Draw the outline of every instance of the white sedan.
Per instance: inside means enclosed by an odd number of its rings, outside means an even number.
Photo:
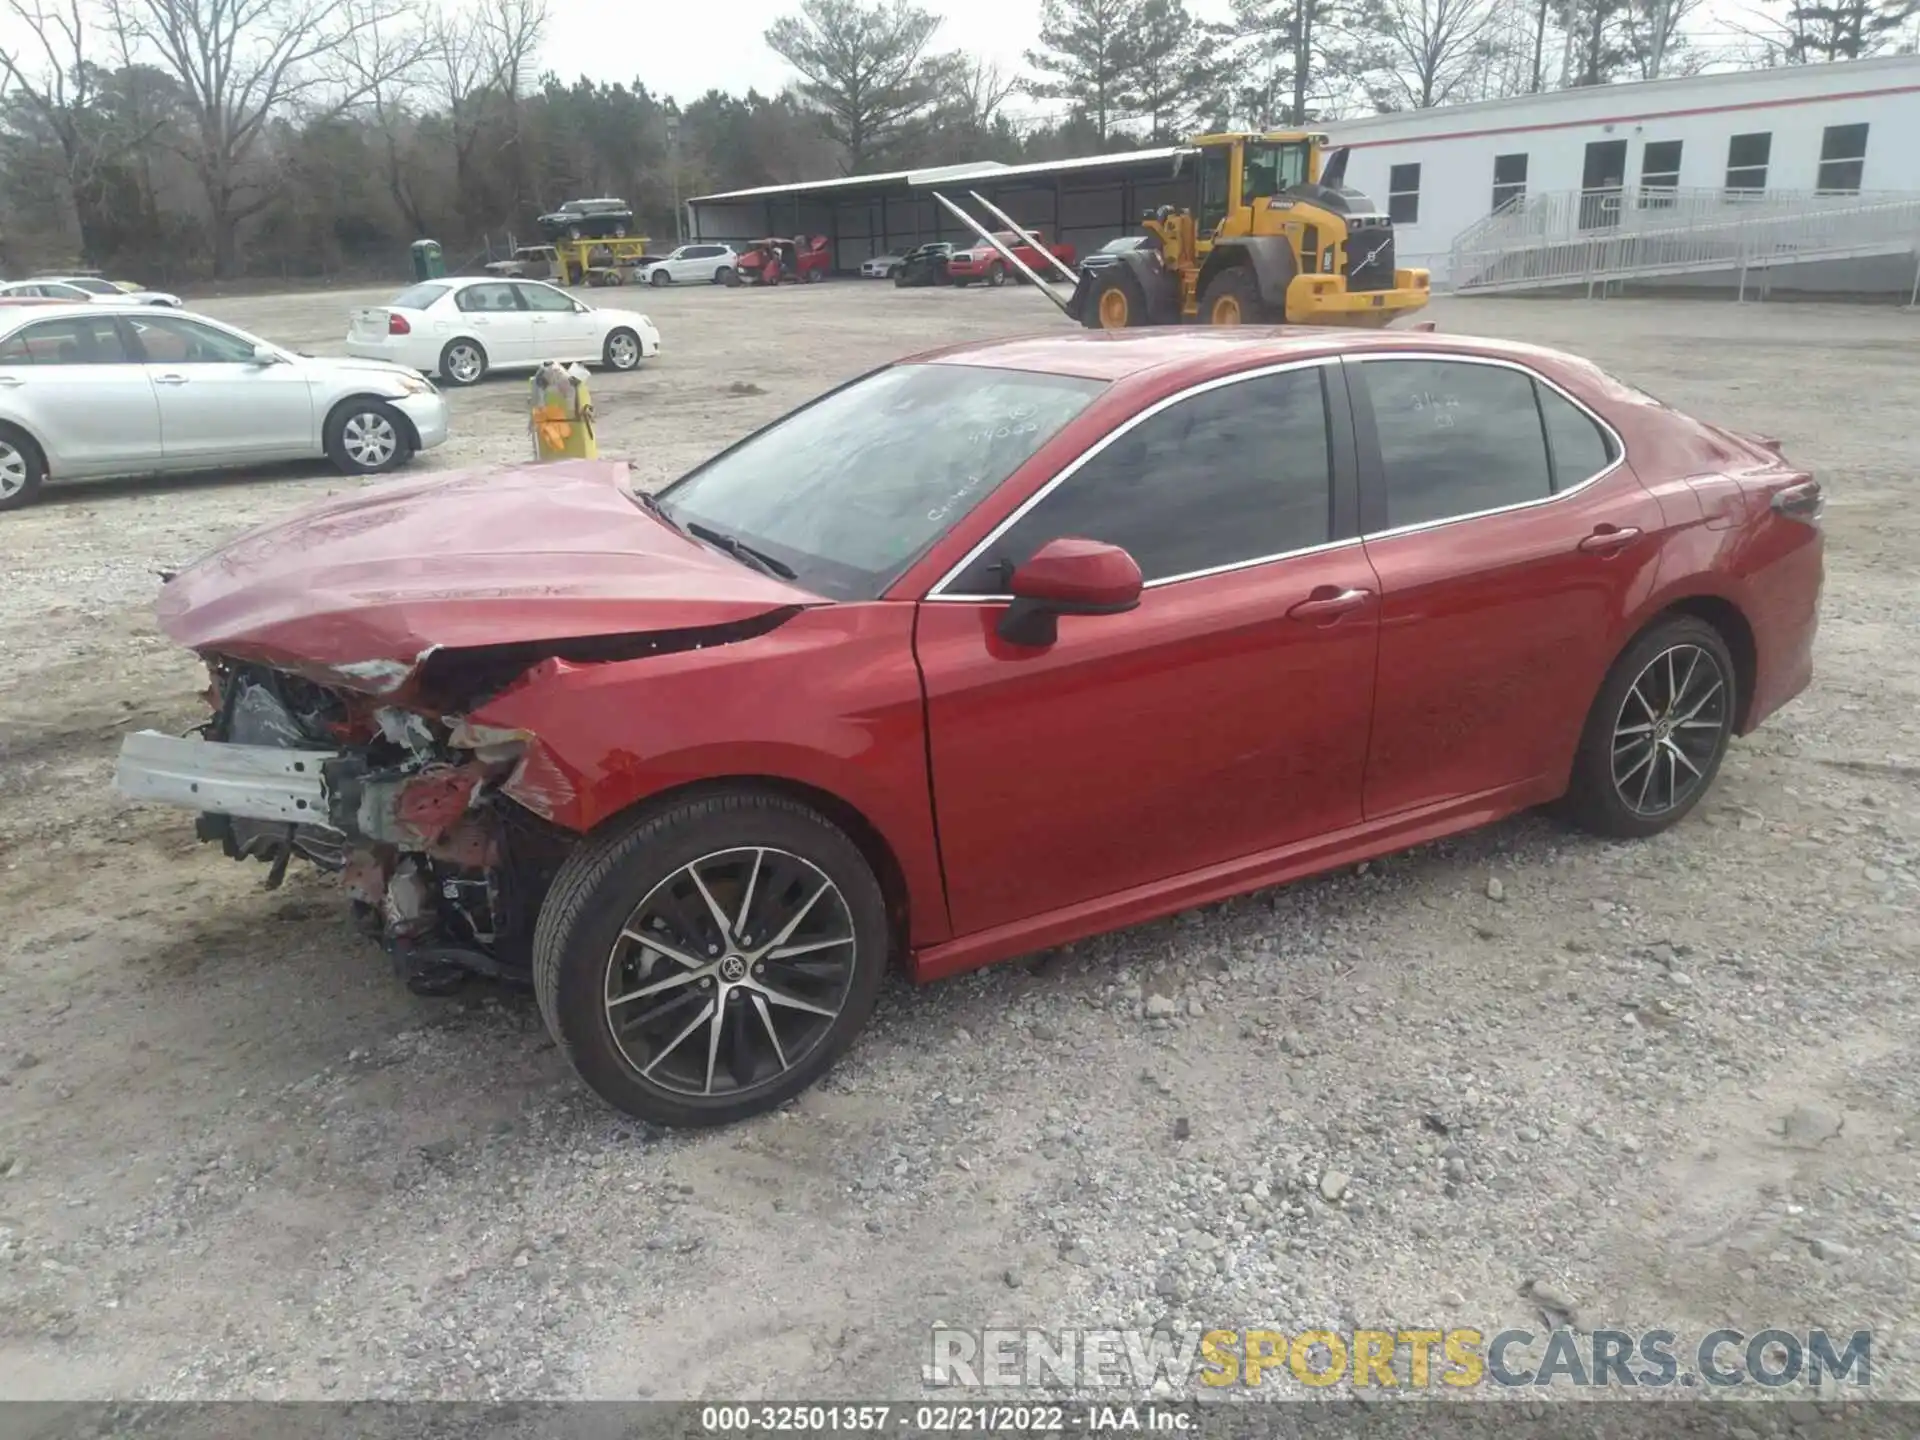
[[[888,253],[869,258],[861,263],[859,273],[864,278],[891,278],[903,263],[904,257],[898,254]]]
[[[447,438],[446,399],[416,371],[396,365],[299,355],[205,316],[126,302],[0,308],[0,510],[28,504],[47,480],[217,469],[325,456],[343,473],[363,476],[391,469]]]
[[[592,307],[555,286],[534,280],[479,277],[451,277],[414,284],[384,306],[359,309],[352,314],[345,349],[352,356],[390,361],[439,377],[449,386],[475,385],[489,370],[530,370],[549,360],[603,365],[615,371],[630,371],[659,351],[660,335],[647,316],[629,310]]]
[[[36,277],[35,279],[0,285],[0,296],[51,299],[72,303],[129,303],[176,308],[182,305],[179,297],[170,293],[145,290],[130,291],[112,282],[94,277]]]

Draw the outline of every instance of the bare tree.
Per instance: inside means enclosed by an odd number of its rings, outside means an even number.
[[[971,56],[955,74],[955,93],[961,112],[972,127],[980,131],[989,130],[1008,99],[1021,90],[1024,81],[1017,75],[1006,77],[996,63]]]
[[[1378,47],[1381,64],[1369,77],[1367,89],[1382,110],[1426,109],[1463,97],[1487,62],[1493,10],[1490,0],[1372,0],[1359,19]]]
[[[58,145],[63,168],[63,189],[83,252],[90,252],[89,217],[84,196],[108,144],[98,123],[100,66],[89,57],[94,25],[81,0],[5,0],[5,7],[36,40],[38,45],[21,52],[0,50],[0,68],[16,102],[34,116]]]
[[[492,188],[475,183],[482,141],[505,132],[498,145],[508,156],[515,206],[524,198],[523,122],[520,103],[548,15],[545,0],[491,0],[476,13],[442,11],[433,23],[427,57],[430,87],[452,134],[455,190],[463,202]],[[469,216],[482,223],[493,217]]]
[[[348,74],[364,84],[366,107],[376,131],[383,158],[388,192],[415,235],[425,235],[427,227],[412,173],[405,160],[405,144],[417,120],[409,97],[413,82],[432,51],[437,36],[425,27],[402,23],[395,16],[376,9],[368,24],[351,28],[341,48],[338,61]]]
[[[1671,72],[1676,52],[1684,46],[1683,23],[1698,7],[1702,0],[1633,0],[1626,15],[1625,24],[1640,77],[1651,81]]]
[[[362,105],[380,77],[338,65],[342,53],[388,13],[385,0],[138,0],[141,33],[182,88],[191,123],[185,151],[204,194],[214,273],[222,276],[234,270],[241,224],[273,203],[277,177],[265,154],[270,120],[298,108],[314,123],[335,119]]]

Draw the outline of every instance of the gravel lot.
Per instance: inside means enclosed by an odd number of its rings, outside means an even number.
[[[1815,688],[1731,754],[1714,795],[1677,832],[1645,845],[1602,845],[1537,817],[916,992],[896,983],[848,1063],[786,1112],[717,1134],[658,1136],[605,1112],[564,1070],[527,995],[479,986],[450,1001],[412,997],[350,925],[332,887],[298,867],[280,891],[194,842],[184,814],[123,809],[108,786],[119,735],[198,719],[197,666],[154,631],[154,571],[347,483],[321,471],[53,488],[38,508],[0,518],[0,1211],[0,1396],[39,1397],[907,1396],[917,1393],[930,1324],[1543,1327],[1532,1282],[1574,1307],[1581,1327],[1875,1329],[1875,1390],[1920,1396],[1911,1335],[1920,1270],[1920,622],[1915,417],[1920,415],[1920,318],[1894,310],[1704,302],[1437,302],[1439,326],[1576,348],[1687,409],[1777,435],[1829,485],[1829,574]],[[658,482],[827,385],[901,354],[956,339],[1064,323],[1021,291],[908,292],[846,281],[811,290],[645,294],[666,348],[640,374],[595,381],[602,447]],[[421,463],[443,468],[526,455],[523,379],[454,394],[455,440]],[[322,350],[378,291],[214,302],[205,308],[283,343]],[[1745,1421],[1755,1434],[1791,1423],[1784,1405]]]

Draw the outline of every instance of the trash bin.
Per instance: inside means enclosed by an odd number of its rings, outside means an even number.
[[[569,458],[597,458],[597,447],[593,431],[593,414],[586,370],[577,364],[567,366],[551,360],[542,364],[533,377],[530,392],[530,428],[536,461],[545,461]]]
[[[444,277],[445,273],[444,259],[441,246],[435,240],[423,239],[413,243],[411,249],[414,280],[421,281]]]

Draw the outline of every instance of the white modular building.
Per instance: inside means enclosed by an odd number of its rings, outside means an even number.
[[[1920,55],[1617,84],[1339,121],[1320,126],[1349,151],[1345,183],[1372,197],[1395,220],[1397,263],[1431,269],[1436,286],[1477,292],[1636,282],[1910,294],[1920,267]],[[1175,149],[1160,149],[1009,167],[991,162],[767,187],[697,198],[688,204],[695,238],[738,241],[770,234],[826,234],[840,271],[929,240],[972,241],[971,233],[931,198],[934,190],[962,200],[974,191],[1024,224],[1086,252],[1137,228],[1141,212],[1185,195],[1172,173]]]

